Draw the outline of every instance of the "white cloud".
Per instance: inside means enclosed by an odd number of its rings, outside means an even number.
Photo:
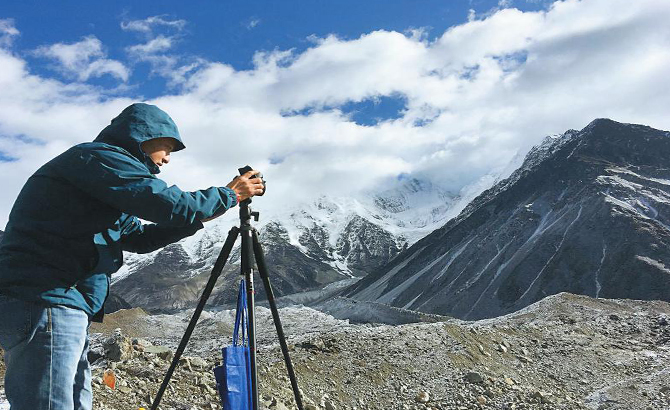
[[[9,47],[12,45],[14,38],[18,36],[20,33],[15,27],[13,19],[0,19],[0,47]]]
[[[178,91],[152,101],[172,115],[179,126],[188,149],[175,155],[162,177],[188,190],[226,184],[238,166],[250,164],[265,171],[270,190],[257,207],[280,206],[323,194],[352,195],[383,188],[382,184],[401,173],[426,177],[455,192],[489,180],[491,173],[503,169],[517,152],[523,153],[545,135],[582,127],[595,118],[604,117],[670,130],[669,93],[670,52],[666,46],[670,33],[670,3],[651,0],[569,0],[558,2],[545,12],[522,12],[508,7],[449,29],[436,39],[377,30],[350,41],[331,36],[319,39],[305,52],[282,50],[256,54],[253,70],[238,71],[223,63],[198,61],[189,67],[167,42],[150,45],[156,34],[144,43],[147,57],[167,59],[154,65],[183,70],[178,75],[185,83]],[[73,143],[92,139],[130,100],[101,98],[94,90],[30,75],[25,61],[6,52],[0,56],[0,150],[20,159],[11,163],[0,163],[0,182],[7,193],[0,202],[0,218],[7,214],[9,203],[31,171],[56,152]],[[335,107],[343,103],[402,94],[408,102],[402,116],[371,127],[357,125]],[[41,141],[44,145],[25,143],[13,137],[24,135]],[[305,115],[285,115],[289,112],[309,112]]]
[[[168,85],[175,86],[184,83],[189,74],[200,67],[202,60],[198,58],[187,56],[181,56],[171,52],[176,43],[180,40],[187,21],[181,20],[167,20],[162,16],[155,16],[142,20],[130,21],[121,23],[122,30],[139,32],[145,42],[125,48],[128,54],[134,63],[149,63],[152,75],[158,75],[168,80]],[[173,34],[157,34],[156,31],[167,29]]]
[[[165,15],[159,15],[150,17],[143,20],[136,20],[126,21],[121,23],[121,28],[126,31],[134,31],[148,35],[152,35],[156,28],[166,28],[173,29],[179,32],[185,28],[187,21],[179,19],[171,20],[167,19]]]
[[[57,64],[56,68],[65,75],[71,78],[75,78],[81,81],[86,81],[92,77],[100,77],[106,74],[111,75],[123,81],[127,81],[131,71],[122,63],[116,60],[107,59],[101,41],[94,36],[88,36],[78,42],[70,44],[63,43],[59,43],[48,46],[42,46],[34,51],[35,55],[55,60]]]
[[[248,30],[252,30],[253,29],[261,23],[261,20],[258,18],[252,17],[254,18],[250,18],[245,24],[245,26]]]
[[[166,51],[173,47],[173,39],[162,36],[160,36],[147,42],[147,43],[135,45],[128,48],[129,53],[138,56],[157,53]]]
[[[134,63],[148,63],[151,67],[151,74],[163,77],[168,81],[168,85],[173,87],[184,83],[189,75],[198,69],[204,64],[204,60],[192,57],[185,57],[162,52],[168,50],[172,45],[170,39],[160,37],[146,43],[128,47],[127,51]]]

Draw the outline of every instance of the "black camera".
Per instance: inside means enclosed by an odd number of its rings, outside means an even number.
[[[258,196],[262,196],[265,194],[266,188],[266,182],[263,178],[263,174],[259,172],[254,176],[249,179],[259,178],[261,179],[263,186],[263,190],[261,194],[257,195]],[[249,171],[251,171],[254,169],[250,166],[248,165],[242,168],[238,168],[239,174],[242,175]]]

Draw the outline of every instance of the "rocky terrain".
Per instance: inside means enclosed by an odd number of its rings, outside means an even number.
[[[596,409],[648,410],[670,409],[670,304],[664,302],[598,299],[563,293],[547,298],[515,313],[497,318],[469,322],[444,318],[439,322],[397,325],[353,324],[302,306],[284,307],[280,312],[288,338],[299,384],[309,409]],[[190,312],[150,316],[137,308],[108,315],[103,325],[94,325],[91,330],[95,409],[107,410],[147,408],[161,381],[172,354],[189,319]],[[211,369],[219,359],[219,348],[229,342],[233,315],[229,310],[204,313],[161,405],[161,409],[220,409]],[[258,308],[261,403],[264,409],[296,408],[267,308]],[[115,390],[102,381],[105,371],[114,373],[116,380]]]
[[[466,319],[479,319],[513,312],[550,295],[565,291],[597,297],[670,300],[670,165],[670,132],[599,118],[580,131],[569,130],[562,135],[552,136],[529,152],[522,166],[509,177],[478,196],[454,219],[402,252],[388,264],[362,279],[343,294],[355,299],[389,304],[398,307]]]

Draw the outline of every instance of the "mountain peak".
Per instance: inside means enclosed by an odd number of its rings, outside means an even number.
[[[587,162],[599,161],[624,166],[631,164],[639,167],[644,166],[667,168],[667,159],[670,154],[670,132],[658,130],[645,125],[624,123],[617,122],[609,119],[601,118],[593,121],[579,132],[579,141],[572,150],[575,157]]]
[[[584,129],[584,130],[602,127],[608,127],[624,125],[624,123],[622,123],[612,120],[608,118],[596,118],[587,125]]]

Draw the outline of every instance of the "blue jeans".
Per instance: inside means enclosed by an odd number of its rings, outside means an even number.
[[[92,410],[91,372],[87,358],[89,317],[84,311],[62,306],[49,306],[32,303],[0,295],[0,345],[5,352],[4,357],[6,366],[5,383],[5,393],[12,410]]]

